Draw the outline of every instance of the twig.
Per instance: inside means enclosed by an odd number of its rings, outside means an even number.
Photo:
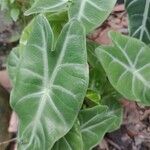
[[[150,115],[150,110],[146,110],[144,113],[144,115],[139,119],[142,121],[149,116],[147,115]]]
[[[106,141],[113,146],[118,150],[121,150],[121,148],[115,143],[111,140],[107,138],[106,137]]]
[[[5,141],[0,143],[0,146],[6,144],[16,141],[17,141],[17,138],[13,138],[13,139]]]

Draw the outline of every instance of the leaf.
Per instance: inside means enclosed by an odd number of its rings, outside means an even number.
[[[59,10],[64,9],[67,5],[68,0],[36,0],[33,4],[31,8],[24,13],[26,16],[37,13],[51,12],[55,12]]]
[[[14,48],[13,49],[10,53],[7,60],[7,69],[10,79],[12,83],[12,86],[14,86],[16,81],[16,75],[18,71],[20,66],[20,62],[22,61],[22,56],[23,50],[25,47],[27,43],[27,39],[30,38],[30,35],[32,27],[33,21],[31,21],[25,28],[22,33],[19,44],[20,45]]]
[[[114,45],[110,46],[102,47],[97,48],[96,50],[97,56],[101,62],[111,83],[116,90],[121,93],[124,97],[128,99],[133,100],[144,103],[145,104],[150,104],[150,58],[150,48],[142,42],[136,39],[118,34],[120,33],[111,32],[109,36],[112,38],[113,42]]]
[[[88,61],[90,65],[90,74],[89,89],[95,91],[95,92],[99,92],[99,94],[103,94],[104,90],[104,87],[107,81],[106,73],[105,72],[101,64],[96,56],[95,51],[95,50],[99,45],[91,41],[87,41],[87,45],[88,57]]]
[[[56,46],[56,50],[52,52],[51,50],[53,43],[53,34],[50,26],[47,20],[43,15],[39,15],[33,20],[29,35],[27,41],[24,43],[26,44],[22,52],[21,57],[19,68],[16,75],[16,82],[11,94],[11,105],[17,113],[19,117],[20,124],[19,129],[19,139],[23,142],[19,143],[19,149],[30,149],[34,150],[41,149],[51,149],[55,142],[65,135],[72,127],[76,119],[82,104],[87,89],[88,83],[88,71],[86,51],[85,34],[83,26],[76,20],[72,21],[64,27],[60,35]]]
[[[19,16],[19,12],[20,14],[19,9],[15,8],[13,8],[12,10],[11,8],[10,14],[13,20],[13,21],[17,21]]]
[[[15,2],[15,0],[10,0],[10,2],[11,4]]]
[[[114,120],[113,123],[109,131],[110,132],[111,132],[118,129],[122,123],[123,117],[123,109],[121,105],[116,98],[116,96],[115,98],[114,96],[110,94],[108,95],[102,98],[104,99],[101,100],[101,104],[106,106],[110,109],[108,111],[110,115],[111,113],[116,116],[115,122]]]
[[[0,1],[1,9],[2,11],[6,9],[9,9],[9,1],[7,0],[2,0]]]
[[[84,25],[87,33],[91,31],[102,24],[104,22],[111,12],[116,2],[116,0],[93,0],[73,0],[72,4],[70,5],[69,14],[69,19],[76,18],[81,21]]]
[[[54,36],[54,42],[55,40],[54,44],[54,48],[55,46],[55,45],[59,36],[60,33],[63,27],[66,23],[67,21],[68,23],[68,15],[66,11],[62,11],[64,12],[51,13],[53,14],[47,15],[47,18],[50,23],[53,30]]]
[[[111,126],[114,122],[116,120],[116,116],[113,115],[108,112],[108,107],[99,105],[92,108],[87,109],[80,111],[79,118],[79,119],[81,126],[81,131],[83,139],[84,146],[84,150],[90,150],[100,142],[107,131],[108,132],[110,130]]]
[[[88,61],[90,65],[92,68],[96,68],[99,69],[99,65],[101,65],[99,61],[96,56],[95,51],[96,48],[99,47],[99,44],[96,43],[92,41],[88,40],[87,41],[87,45],[88,57]]]
[[[10,53],[8,57],[7,65],[7,69],[10,79],[12,83],[12,85],[15,85],[16,79],[16,74],[18,67],[20,59],[19,49],[21,48],[17,47],[13,49]]]
[[[99,93],[93,90],[88,89],[87,92],[86,97],[93,102],[97,104],[100,104],[100,101],[101,97]]]
[[[126,0],[125,7],[126,5],[126,9],[128,13],[129,23],[130,35],[139,39],[148,44],[150,43],[150,27],[149,29],[150,23],[150,0]]]
[[[83,150],[83,144],[82,137],[79,124],[80,123],[76,122],[73,127],[67,134],[68,135],[66,135],[57,142],[56,143],[52,149],[53,150]]]

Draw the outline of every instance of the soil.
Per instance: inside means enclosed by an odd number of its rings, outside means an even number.
[[[145,107],[141,105],[139,105],[133,102],[129,102],[128,100],[124,100],[122,103],[123,109],[124,107],[124,112],[123,123],[120,128],[112,133],[106,133],[105,137],[98,147],[95,148],[95,150],[150,150],[150,107]],[[96,29],[94,33],[87,38],[89,38],[101,44],[107,44],[111,43],[111,41],[108,37],[107,35],[108,31],[112,30],[120,32],[124,34],[128,34],[128,28],[127,15],[124,9],[124,5],[117,5],[114,10],[110,16],[104,24],[100,27]],[[4,21],[2,15],[3,15],[0,11],[0,24],[2,24],[0,30],[0,84],[2,84],[9,92],[10,88],[10,85],[7,73],[5,69],[6,69],[6,60],[10,50],[18,44],[18,40],[10,41],[10,37],[11,37],[13,33],[13,29],[18,30],[17,34],[19,31],[20,33],[20,27],[19,29],[18,25],[11,21],[6,25]],[[14,132],[16,132],[17,120],[15,114],[12,115],[9,131],[13,133],[12,139],[16,136]],[[8,150],[13,150],[14,144],[14,142],[11,142],[11,143],[7,149]],[[119,1],[120,4],[123,1]],[[2,27],[3,24],[3,29]]]

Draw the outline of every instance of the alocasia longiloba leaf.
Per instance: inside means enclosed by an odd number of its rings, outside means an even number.
[[[24,43],[23,49],[21,52],[21,59],[18,70],[16,74],[16,81],[13,89],[11,95],[11,104],[13,108],[17,113],[19,117],[19,133],[18,138],[23,142],[19,143],[19,148],[24,150],[29,149],[35,150],[40,149],[51,149],[55,142],[66,134],[72,127],[77,116],[81,106],[87,89],[88,83],[88,70],[86,48],[86,41],[85,32],[83,26],[77,20],[73,20],[66,25],[63,29],[59,37],[57,42],[55,51],[51,51],[53,43],[53,34],[50,26],[47,20],[43,15],[39,15],[32,21],[32,25],[30,27],[30,31],[28,34],[27,39]]]
[[[84,25],[86,29],[87,34],[88,33],[94,29],[102,24],[109,15],[111,12],[116,2],[116,0],[72,0],[72,2],[69,9],[69,19],[76,18],[81,21]]]
[[[125,4],[127,12],[128,12],[129,24],[130,35],[139,39],[148,44],[150,43],[150,27],[149,29],[150,23],[150,0],[125,0]]]
[[[150,104],[150,48],[145,44],[139,40],[119,34],[119,33],[112,32],[111,31],[110,36],[113,41],[113,45],[111,46],[106,46],[100,47],[96,49],[97,56],[101,62],[111,83],[115,89],[121,93],[124,97],[129,99],[130,100],[135,100],[139,102],[141,102],[145,104]]]
[[[25,15],[29,15],[37,13],[52,12],[54,12],[62,9],[66,7],[64,6],[68,6],[67,5],[68,0],[36,0],[32,5],[30,9],[25,12]]]
[[[108,107],[104,106],[101,106],[99,105],[92,108],[84,109],[86,110],[81,110],[79,114],[79,119],[81,126],[81,130],[84,146],[83,150],[90,150],[99,143],[102,139],[106,132],[108,132],[111,127],[114,123],[116,119],[116,115],[115,117],[114,113],[110,113],[108,110]],[[92,138],[89,138],[90,137]]]
[[[75,123],[74,127],[62,138],[56,142],[56,143],[52,149],[53,150],[90,150],[99,143],[100,143],[105,134],[108,132],[118,128],[119,127],[122,120],[122,109],[118,103],[117,101],[113,101],[114,100],[109,97],[109,100],[107,99],[104,100],[106,104],[107,105],[104,104],[103,106],[99,105],[92,108],[88,108],[80,111],[78,118],[79,118],[79,122],[80,124]],[[110,104],[111,106],[108,105]]]

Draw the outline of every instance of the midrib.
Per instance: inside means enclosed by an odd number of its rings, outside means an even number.
[[[61,64],[64,57],[66,48],[67,46],[68,41],[69,37],[68,39],[69,33],[70,30],[68,30],[68,31],[65,38],[64,45],[59,56],[53,71],[50,79],[48,83],[49,83],[50,87],[52,87],[54,81],[58,71],[58,66]]]
[[[46,102],[47,101],[47,97],[48,97],[47,94],[49,94],[49,91],[51,91],[51,88],[52,86],[49,87],[49,85],[53,85],[53,82],[54,82],[56,76],[58,71],[58,66],[61,64],[65,54],[65,51],[67,46],[68,40],[69,38],[68,38],[69,32],[70,30],[68,29],[67,33],[65,38],[64,45],[58,58],[56,65],[55,65],[53,73],[52,74],[50,79],[48,79],[48,75],[49,75],[48,68],[49,66],[48,66],[48,57],[47,57],[47,50],[45,49],[46,52],[44,54],[43,57],[46,58],[43,63],[44,63],[44,67],[46,67],[46,69],[44,69],[44,78],[46,78],[46,80],[44,81],[44,89],[43,89],[43,95],[42,97],[39,104],[39,106],[34,121],[36,123],[39,120],[39,118],[41,118],[42,115],[42,113],[44,109],[45,108]],[[37,129],[37,124],[35,124],[31,134],[31,138],[30,138],[30,141],[28,145],[32,144],[32,142],[34,138],[34,136]],[[44,45],[45,47],[46,45]],[[48,86],[47,86],[48,83]],[[48,87],[49,87],[49,90]],[[45,36],[44,37],[45,37]],[[45,40],[45,39],[44,39]],[[45,42],[44,42],[45,43]]]
[[[87,0],[81,0],[81,5],[77,18],[79,21],[81,18],[85,7],[86,1]]]
[[[146,2],[143,16],[142,24],[142,28],[140,34],[140,39],[141,41],[144,35],[144,32],[146,27],[146,23],[148,15],[149,10],[150,0],[146,0]]]
[[[48,68],[49,67],[48,64],[47,49],[44,50],[47,51],[43,53],[44,65],[44,77],[45,79],[44,84],[43,95],[40,101],[39,105],[34,121],[36,123],[42,115],[42,113],[45,107],[47,98],[47,94],[49,94],[49,92],[47,88],[48,88],[49,84],[48,83],[49,83],[52,85],[54,81],[57,74],[57,70],[58,72],[57,68],[61,63],[65,54],[66,46],[67,48],[68,38],[69,31],[68,29],[67,35],[64,42],[64,45],[58,58],[58,60],[55,67],[54,66],[54,70],[51,77],[50,82],[49,81],[48,76],[49,75]],[[34,138],[35,133],[37,129],[37,124],[35,124],[34,128],[33,128],[29,144],[28,144],[29,146],[32,142]],[[44,41],[44,47],[46,47],[45,43]],[[45,92],[46,89],[48,93]],[[42,35],[44,34],[42,31]],[[44,40],[45,41],[45,37]],[[47,83],[48,85],[47,87]]]
[[[149,89],[150,87],[150,86],[147,82],[143,77],[140,73],[139,75],[139,72],[137,72],[136,68],[131,68],[119,60],[117,59],[106,51],[102,50],[103,52],[104,53],[110,57],[112,58],[112,60],[116,61],[118,63],[126,69],[132,74],[134,75],[132,76],[136,76],[139,80],[143,82],[143,84],[147,86]]]
[[[41,119],[42,113],[43,112],[46,102],[47,96],[44,92],[43,95],[40,101],[40,102],[39,106],[41,107],[39,107],[34,120],[33,123],[34,127],[33,125],[33,128],[29,142],[27,146],[26,145],[26,149],[32,144],[33,140],[35,137],[34,138],[37,128],[37,120],[38,122],[40,117]]]
[[[56,8],[61,6],[67,2],[68,1],[62,1],[59,3],[57,2],[54,6],[53,4],[50,8],[50,5],[47,5],[47,7],[44,6],[45,11],[47,9],[56,9]],[[57,5],[57,3],[58,3],[58,4]],[[43,8],[43,7],[42,6],[42,8]]]

